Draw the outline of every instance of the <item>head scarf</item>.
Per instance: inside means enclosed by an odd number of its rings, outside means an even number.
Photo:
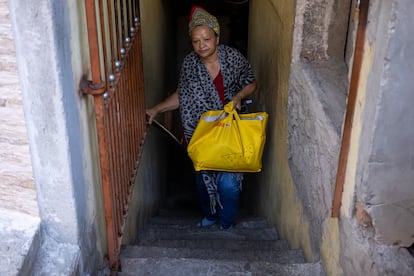
[[[203,8],[198,6],[194,6],[191,11],[190,15],[189,30],[189,35],[191,35],[191,33],[194,28],[198,26],[207,26],[211,28],[219,37],[220,33],[220,27],[217,18],[209,13],[204,9]]]

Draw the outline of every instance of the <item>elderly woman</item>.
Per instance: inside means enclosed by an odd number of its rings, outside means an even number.
[[[189,32],[194,50],[186,56],[182,65],[177,90],[164,101],[147,110],[148,122],[151,124],[156,115],[163,112],[180,108],[182,123],[186,142],[190,141],[201,114],[209,110],[222,110],[226,103],[233,100],[235,109],[240,109],[242,100],[256,90],[256,81],[251,67],[243,55],[235,49],[219,44],[220,28],[217,19],[203,8],[195,6],[190,13]],[[222,230],[231,227],[237,215],[239,196],[243,177],[241,173],[206,171],[196,172],[196,182],[200,197],[201,206],[205,216],[197,225],[201,227],[213,225],[219,219]]]

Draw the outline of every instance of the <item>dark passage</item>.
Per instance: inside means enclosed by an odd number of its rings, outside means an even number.
[[[194,1],[192,0],[178,0],[169,3],[171,10],[172,20],[176,26],[175,30],[177,71],[179,70],[182,60],[186,54],[193,50],[188,35],[188,19],[192,6],[196,5],[201,6],[213,14],[218,18],[221,30],[220,43],[234,47],[247,56],[248,26],[249,5],[248,1],[240,0],[231,1],[215,0]],[[198,200],[198,194],[195,186],[192,162],[187,155],[185,148],[177,143],[171,138],[167,138],[169,142],[168,150],[167,154],[168,158],[168,181],[165,188],[166,199],[163,204],[162,208],[171,210],[175,208],[202,215]],[[172,131],[176,136],[180,136],[181,132],[179,113],[175,112],[171,123]],[[172,74],[169,71],[168,75],[179,75],[178,72]],[[243,191],[240,199],[243,199]]]
[[[187,154],[184,146],[178,144],[172,139],[170,139],[170,145],[168,149],[168,158],[169,156],[168,164],[166,190],[166,199],[163,208],[169,210],[180,210],[189,212],[202,215],[198,200],[198,195],[194,179],[194,172],[192,163]]]

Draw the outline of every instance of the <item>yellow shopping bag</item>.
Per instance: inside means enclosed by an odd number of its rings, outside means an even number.
[[[233,103],[231,100],[224,108],[224,110],[216,110],[203,113],[192,137],[188,145],[187,150],[196,171],[205,170],[209,170],[235,172],[260,172],[262,165],[261,161],[266,137],[266,132],[265,130],[268,118],[268,114],[264,112],[245,114],[238,114],[236,110],[233,110]]]

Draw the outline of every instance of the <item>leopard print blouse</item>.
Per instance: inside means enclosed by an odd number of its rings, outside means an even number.
[[[201,61],[197,54],[193,51],[185,57],[181,69],[178,85],[179,92],[180,110],[184,134],[187,142],[190,140],[202,113],[211,110],[223,110],[223,105],[221,102],[213,81],[204,65]],[[222,45],[218,45],[218,56],[223,78],[225,103],[229,102],[241,89],[256,80],[251,66],[243,55],[237,49]]]

